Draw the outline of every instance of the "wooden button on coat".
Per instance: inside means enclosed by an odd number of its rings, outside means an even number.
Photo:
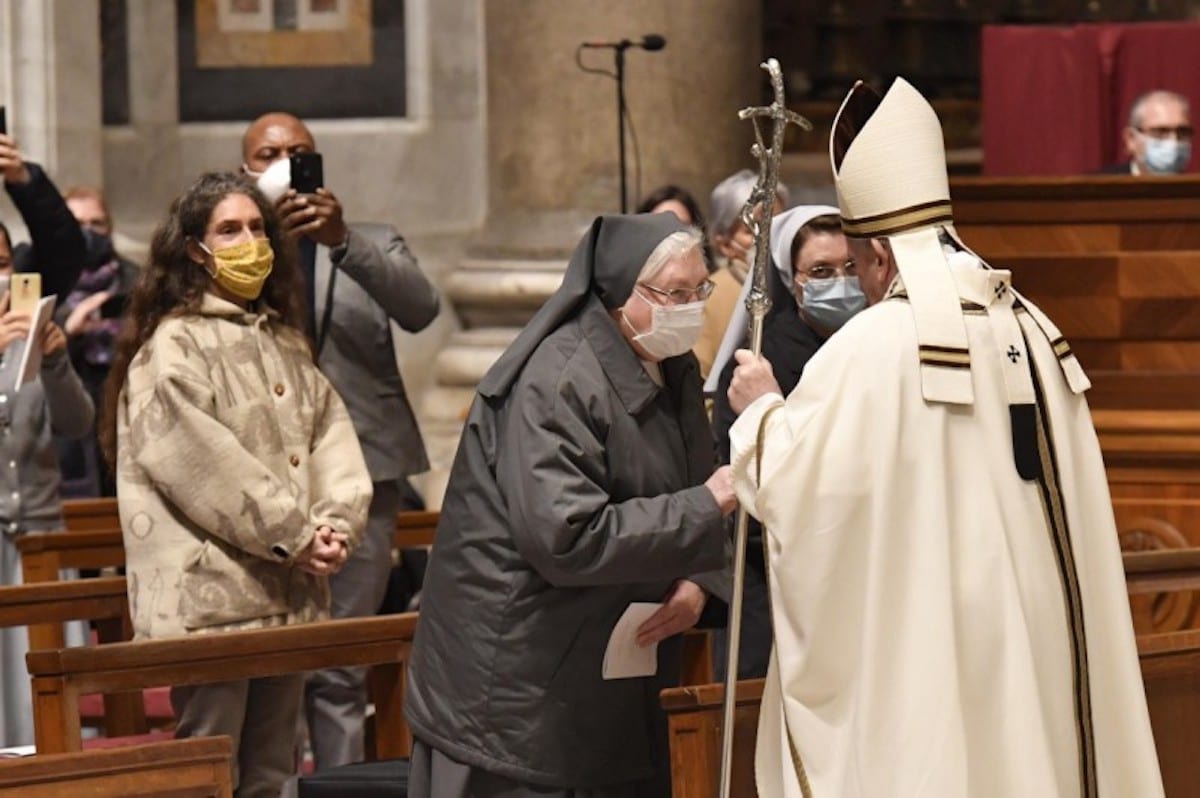
[[[300,463],[300,458],[298,455],[292,454],[289,459],[290,464],[294,467],[297,467]]]
[[[278,396],[282,396],[285,392],[285,386],[281,383],[277,383],[274,387],[274,391]]]

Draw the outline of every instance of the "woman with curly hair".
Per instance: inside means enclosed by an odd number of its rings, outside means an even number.
[[[130,607],[137,639],[144,639],[301,623],[325,617],[329,601],[327,576],[340,568],[363,529],[373,486],[343,403],[314,364],[305,334],[298,274],[273,209],[255,187],[233,173],[204,174],[175,201],[153,240],[148,264],[134,290],[107,387],[101,438],[107,459],[116,466],[118,502],[126,552]],[[239,796],[275,795],[294,770],[293,746],[304,677],[300,674],[172,689],[172,703],[178,717],[177,737],[228,734],[235,742],[234,776]]]

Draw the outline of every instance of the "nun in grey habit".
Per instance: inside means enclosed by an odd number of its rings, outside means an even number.
[[[648,257],[666,238],[687,229],[671,214],[599,217],[577,247],[560,288],[483,379],[467,420],[450,478],[425,582],[405,711],[416,738],[408,794],[414,798],[668,797],[670,786],[665,717],[659,705],[659,690],[679,683],[680,636],[660,642],[656,676],[605,680],[601,669],[610,633],[631,602],[662,602],[685,580],[727,598],[729,545],[723,509],[706,483],[715,470],[713,442],[704,409],[698,365],[686,340],[702,284],[676,314],[654,310],[655,325],[674,327],[677,356],[641,358],[633,340],[647,340],[619,310],[629,301],[653,302],[649,280],[637,282]]]

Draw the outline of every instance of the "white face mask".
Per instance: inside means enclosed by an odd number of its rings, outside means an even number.
[[[282,158],[272,162],[263,172],[257,172],[244,165],[243,166],[245,173],[254,178],[259,189],[271,203],[276,203],[291,187],[291,172],[290,159]]]
[[[693,348],[702,330],[705,301],[699,301],[678,305],[659,305],[650,301],[642,294],[635,290],[635,294],[651,307],[652,313],[650,329],[642,334],[638,332],[622,311],[622,318],[635,334],[632,340],[639,345],[654,361],[682,355]]]

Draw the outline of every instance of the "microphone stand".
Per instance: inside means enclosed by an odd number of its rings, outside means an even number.
[[[627,199],[625,133],[625,119],[626,109],[624,85],[625,52],[630,43],[626,40],[621,42],[614,48],[615,56],[615,68],[617,91],[617,111],[618,131],[620,210],[622,214],[627,213]]]

